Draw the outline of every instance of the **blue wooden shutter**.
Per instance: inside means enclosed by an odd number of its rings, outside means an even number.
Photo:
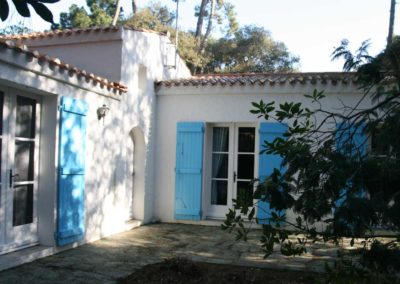
[[[360,125],[356,129],[354,125],[350,127],[347,123],[337,123],[336,141],[336,145],[337,149],[344,152],[349,155],[359,155],[363,156],[367,154],[368,143],[367,142],[367,137],[364,132],[365,124]]]
[[[259,128],[259,139],[260,151],[263,150],[264,141],[272,142],[276,137],[282,137],[283,133],[287,130],[287,126],[283,124],[278,123],[274,123],[262,122]],[[282,157],[278,155],[266,154],[264,153],[259,155],[259,176],[260,182],[264,182],[266,178],[272,174],[274,168],[281,169]],[[258,204],[257,216],[260,224],[268,224],[267,218],[271,217],[271,210],[268,202],[261,202],[261,200]]]
[[[59,149],[58,186],[57,230],[56,235],[57,244],[60,246],[72,243],[83,239],[85,228],[85,211],[84,204],[85,176],[85,152],[86,130],[86,122],[87,104],[85,101],[66,97],[62,97],[61,102],[60,114]]]
[[[350,126],[346,123],[338,123],[336,127],[337,127],[336,138],[336,146],[338,150],[345,154],[350,156],[354,155],[359,156],[363,156],[367,154],[368,144],[367,137],[364,132],[365,124],[363,124],[355,128],[355,126]],[[336,206],[338,207],[342,205],[346,198],[345,196],[335,202]],[[364,193],[360,192],[359,194],[361,195]],[[342,193],[343,191],[346,189],[342,189]]]
[[[202,215],[201,209],[202,191],[202,177],[203,155],[204,123],[200,122],[181,122],[177,124],[176,164],[175,197],[175,219],[180,220],[200,220]]]

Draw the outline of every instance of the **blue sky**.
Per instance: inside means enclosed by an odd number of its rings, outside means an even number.
[[[235,5],[238,20],[241,25],[255,24],[263,27],[270,31],[274,39],[285,43],[290,51],[294,54],[300,56],[300,70],[305,72],[320,71],[341,71],[342,62],[331,62],[330,55],[334,49],[339,45],[341,40],[345,38],[349,40],[353,49],[357,48],[363,40],[370,39],[371,43],[370,54],[376,54],[385,47],[389,20],[390,0],[229,0]],[[179,25],[181,29],[194,29],[196,22],[194,15],[194,6],[200,2],[199,0],[187,0],[180,3],[180,10]],[[67,11],[69,6],[74,3],[78,5],[85,5],[85,0],[74,1],[62,0],[58,3],[48,5],[56,19],[61,11]],[[38,17],[34,16],[30,19],[23,19],[26,24],[36,30],[49,29],[49,25]],[[400,4],[396,12],[395,33],[400,34]],[[131,13],[130,0],[121,0],[126,15]],[[17,22],[21,19],[16,13],[11,12],[11,16],[8,22],[1,25]],[[137,0],[138,4],[142,7],[151,2],[146,0]],[[161,2],[175,7],[174,3],[170,0],[162,0]]]

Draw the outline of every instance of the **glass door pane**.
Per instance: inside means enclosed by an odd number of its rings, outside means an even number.
[[[0,167],[0,190],[2,190],[1,184],[2,180],[2,172],[4,160],[2,151],[3,137],[3,113],[4,97],[4,93],[2,92],[0,92],[0,154],[1,158]],[[1,195],[0,193],[0,197],[1,199]]]
[[[14,166],[11,173],[13,181],[13,226],[18,226],[33,223],[34,183],[34,160],[35,140],[36,118],[36,101],[29,98],[17,96],[16,101],[15,135],[14,150]]]
[[[212,173],[211,196],[211,205],[222,205],[226,206],[228,201],[228,180],[229,158],[229,127],[213,127],[213,137],[212,160]]]
[[[253,201],[252,196],[253,187],[252,182],[254,178],[255,156],[255,127],[238,127],[237,136],[237,146],[236,169],[236,197],[238,205],[251,205]]]
[[[4,126],[3,126],[5,118],[3,116],[4,110],[3,110],[5,102],[5,97],[4,93],[0,90],[0,159],[1,157],[0,164],[0,246],[5,243],[6,235],[6,195],[7,189],[5,188],[6,184],[4,182],[4,175],[3,171],[5,171],[6,167],[6,163],[7,159],[5,143],[6,142],[4,132]]]
[[[14,185],[13,212],[13,226],[18,226],[33,223],[33,185],[27,184],[29,185]]]

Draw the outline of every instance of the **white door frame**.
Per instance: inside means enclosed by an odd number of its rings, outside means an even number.
[[[210,169],[208,169],[206,174],[210,177],[205,179],[206,184],[204,186],[205,202],[205,214],[206,218],[217,219],[225,218],[226,213],[228,213],[229,208],[233,208],[232,199],[236,198],[237,188],[237,178],[234,182],[234,173],[238,173],[238,129],[241,127],[251,127],[255,129],[254,169],[254,178],[258,177],[258,156],[259,150],[258,135],[258,128],[256,123],[216,123],[211,125],[210,129],[211,139],[209,139],[209,143],[211,143],[210,149],[210,153],[206,153],[210,162],[205,164],[210,165]],[[212,152],[213,154],[212,143],[213,140],[212,135],[214,127],[229,127],[229,150],[228,175],[227,182],[228,180],[227,205],[215,205],[211,204],[211,196],[212,192],[211,185],[213,179],[212,176]]]
[[[2,179],[0,196],[1,200],[0,214],[1,222],[3,225],[0,229],[0,254],[5,253],[20,248],[36,244],[38,240],[37,228],[38,220],[37,202],[38,196],[38,181],[40,132],[41,102],[40,97],[35,95],[27,94],[19,90],[4,88],[1,92],[4,94],[3,119],[2,160],[2,164],[1,175]],[[34,141],[34,165],[33,182],[17,181],[11,180],[11,171],[14,167],[15,145],[16,141]],[[24,138],[15,138],[16,107],[17,96],[24,97],[36,100],[35,129],[35,137],[33,140]],[[28,184],[33,185],[33,210],[32,223],[17,226],[13,226],[13,187],[16,185],[25,185]],[[12,173],[15,174],[15,168]]]

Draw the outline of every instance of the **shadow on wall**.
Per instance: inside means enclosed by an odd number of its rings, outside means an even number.
[[[121,141],[127,141],[131,139],[124,135],[121,126],[121,117],[117,116],[106,118],[106,124],[98,120],[97,131],[93,123],[92,129],[88,134],[88,138],[90,152],[86,154],[89,158],[90,170],[90,175],[86,182],[87,187],[86,198],[86,219],[87,224],[86,239],[89,241],[113,234],[120,231],[124,223],[129,217],[129,213],[126,204],[126,191],[128,191],[125,182],[125,161],[127,158],[122,150]],[[111,104],[111,109],[116,107]]]

